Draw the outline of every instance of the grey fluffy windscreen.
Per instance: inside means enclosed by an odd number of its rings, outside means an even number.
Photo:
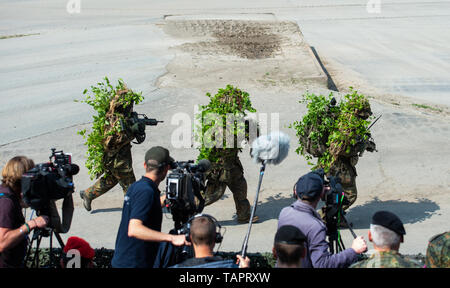
[[[267,135],[264,135],[259,137],[253,142],[251,155],[255,163],[266,161],[267,164],[272,164],[276,165],[282,162],[287,156],[289,151],[289,147],[290,137],[286,134],[280,131],[275,131]]]

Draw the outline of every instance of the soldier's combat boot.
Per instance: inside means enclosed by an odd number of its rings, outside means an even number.
[[[92,200],[86,196],[85,191],[83,190],[81,191],[80,192],[80,196],[83,201],[83,204],[85,208],[87,211],[91,211],[91,204]]]

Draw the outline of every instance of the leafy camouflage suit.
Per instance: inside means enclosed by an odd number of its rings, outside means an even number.
[[[450,268],[450,231],[436,235],[430,239],[426,254],[426,258],[425,263],[426,263],[426,267],[431,268]]]
[[[211,161],[212,165],[211,169],[206,174],[206,188],[202,195],[205,200],[205,206],[213,203],[220,199],[224,194],[227,187],[231,190],[235,204],[238,222],[243,223],[248,221],[251,215],[250,204],[247,198],[247,183],[244,177],[244,170],[238,155],[240,151],[238,140],[243,136],[248,142],[250,135],[249,128],[250,122],[245,119],[246,111],[254,112],[247,93],[228,85],[226,89],[222,90],[212,98],[207,94],[211,99],[212,103],[224,109],[213,113],[219,113],[219,117],[223,117],[223,121],[225,135],[234,135],[234,142],[232,147],[220,148],[216,144],[209,152],[207,158]],[[233,125],[228,126],[225,118],[229,112],[238,117]],[[258,218],[256,215],[252,221],[257,222]],[[209,110],[203,117],[208,117]],[[223,145],[223,140],[215,139],[212,141],[222,141]],[[220,128],[214,126],[213,129]],[[233,129],[231,132],[227,129]]]
[[[371,152],[375,151],[376,147],[375,143],[371,141],[367,141],[358,143],[349,147],[339,147],[339,153],[337,158],[330,167],[328,175],[337,176],[341,179],[341,184],[347,199],[348,203],[343,205],[343,211],[347,210],[356,200],[357,196],[356,178],[357,174],[356,169],[356,165],[362,152],[366,150]],[[328,138],[328,134],[323,136],[319,141],[312,141],[309,135],[317,130],[318,127],[310,126],[305,134],[308,137],[302,137],[301,140],[306,151],[315,157],[321,157],[327,150],[331,150],[332,154],[333,154],[332,148],[327,146]],[[354,109],[354,115],[357,117],[365,120],[372,114],[369,103],[366,101],[366,106],[361,110]],[[326,113],[333,119],[337,120],[339,116],[339,109],[338,111],[334,105],[327,107]]]
[[[421,268],[421,265],[405,257],[396,251],[392,250],[390,251],[377,251],[373,254],[367,259],[353,264],[349,268]]]
[[[131,142],[134,138],[130,128],[125,125],[126,121],[123,121],[124,126],[122,131],[118,133],[113,133],[105,138],[103,145],[105,152],[103,156],[104,172],[103,176],[97,180],[95,184],[89,188],[85,190],[85,195],[88,199],[92,200],[102,195],[107,192],[119,183],[123,190],[123,193],[126,194],[128,187],[136,181],[132,165]],[[109,110],[105,116],[109,124],[105,128],[104,134],[107,135],[123,117],[129,116],[133,109],[133,104],[125,106],[121,102],[121,95],[127,94],[128,90],[119,90],[111,102]]]
[[[356,176],[357,176],[356,167],[359,158],[365,150],[372,152],[376,150],[376,144],[372,141],[368,140],[365,142],[360,142],[349,147],[344,147],[338,151],[340,151],[337,158],[330,167],[329,174],[334,176],[338,176],[341,180],[341,184],[348,202],[349,203],[344,203],[342,207],[345,212],[357,199],[357,195]],[[365,108],[361,110],[354,109],[354,115],[357,117],[366,120],[372,114],[370,106],[367,100]],[[334,147],[330,146],[330,150],[333,152]]]

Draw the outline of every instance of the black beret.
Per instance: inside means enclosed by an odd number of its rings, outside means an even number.
[[[302,245],[306,240],[306,236],[296,227],[291,225],[284,225],[279,228],[276,233],[275,238],[275,243],[286,244]]]
[[[311,172],[307,174],[306,174],[301,177],[300,177],[295,186],[296,192],[299,198],[307,197],[308,198],[316,198],[322,192],[323,188],[323,180],[317,173]]]
[[[373,215],[372,220],[372,224],[377,225],[383,226],[384,227],[395,232],[400,235],[404,235],[406,234],[402,221],[394,214],[390,212],[386,211],[378,211]]]

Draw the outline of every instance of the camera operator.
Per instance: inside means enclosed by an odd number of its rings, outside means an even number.
[[[23,156],[16,156],[7,162],[2,171],[2,183],[0,186],[0,268],[24,267],[24,260],[26,251],[27,241],[26,235],[36,228],[45,228],[49,220],[47,216],[40,216],[27,222],[26,223],[21,210],[25,205],[22,200],[21,189],[21,178],[24,173],[35,166],[33,161]]]
[[[147,268],[152,267],[159,247],[159,242],[170,242],[176,246],[188,245],[184,235],[173,235],[160,232],[162,223],[162,208],[164,202],[160,195],[160,191],[158,186],[165,178],[172,162],[175,162],[169,155],[169,151],[163,147],[157,146],[150,149],[146,152],[144,166],[146,170],[146,174],[138,181],[132,184],[128,190],[125,197],[122,213],[122,217],[116,240],[115,251],[112,261],[113,268]]]
[[[326,240],[327,232],[326,226],[319,215],[315,210],[319,202],[324,196],[328,187],[325,187],[323,180],[318,174],[311,172],[300,177],[295,186],[294,194],[297,199],[292,205],[283,209],[279,216],[278,228],[285,225],[292,225],[300,229],[307,237],[306,245],[307,249],[307,255],[302,261],[302,267],[307,268],[336,268],[347,267],[358,260],[358,255],[366,251],[368,246],[362,236],[353,239],[352,247],[336,254],[332,254],[328,251],[329,245]]]
[[[240,255],[237,255],[239,266],[233,262],[225,261],[221,256],[214,256],[213,249],[217,242],[221,242],[222,237],[218,231],[217,233],[217,220],[211,216],[204,214],[198,214],[188,221],[189,227],[186,237],[189,238],[189,242],[191,242],[193,246],[195,257],[188,259],[181,263],[172,267],[177,268],[248,268],[250,265],[250,259],[246,256],[244,260]]]

